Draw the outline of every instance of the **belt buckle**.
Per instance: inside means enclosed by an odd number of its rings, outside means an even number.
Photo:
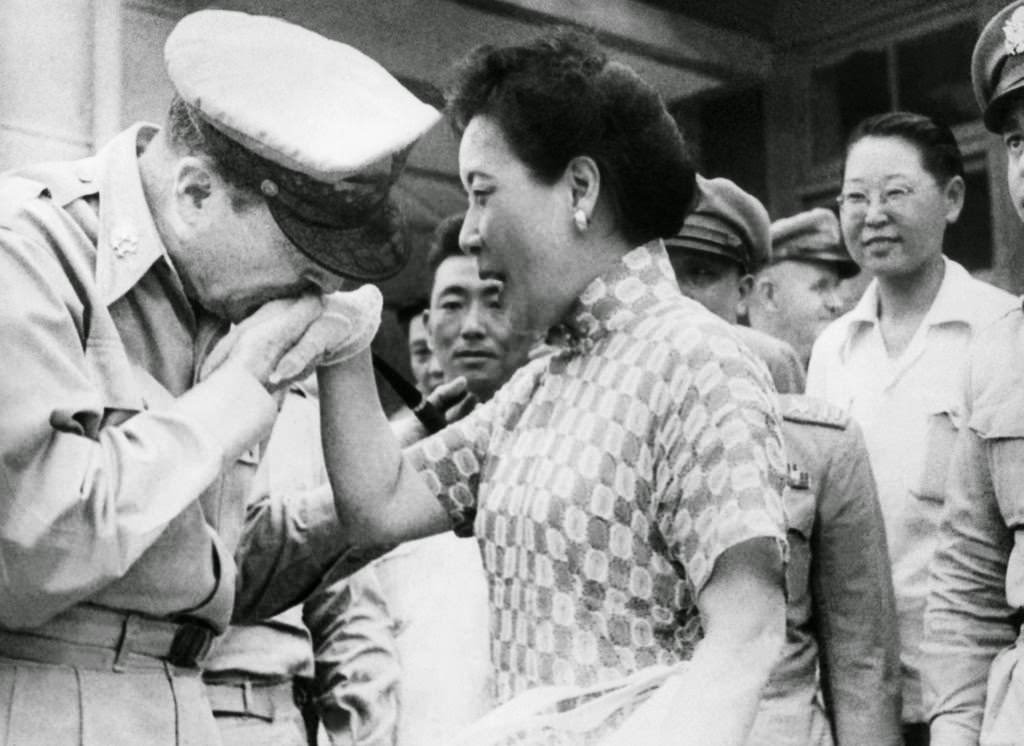
[[[186,622],[181,624],[175,632],[166,660],[173,665],[188,668],[196,668],[209,651],[214,637],[212,630],[201,624],[193,622]]]

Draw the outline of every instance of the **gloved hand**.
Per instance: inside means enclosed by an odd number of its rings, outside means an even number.
[[[203,380],[221,366],[237,365],[245,369],[270,390],[277,387],[269,384],[269,378],[285,354],[295,346],[308,331],[310,326],[322,315],[324,305],[320,296],[310,294],[299,297],[281,299],[268,302],[234,327],[214,348],[203,362],[198,379]]]
[[[323,296],[323,312],[306,330],[299,340],[281,358],[269,379],[271,387],[287,381],[301,379],[315,367],[324,367],[344,362],[368,347],[379,329],[383,302],[381,294],[376,286],[364,285],[356,290],[347,292],[338,292]]]

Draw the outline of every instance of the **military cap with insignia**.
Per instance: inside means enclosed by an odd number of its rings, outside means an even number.
[[[861,270],[843,247],[838,219],[831,210],[819,207],[773,222],[770,227],[771,245],[771,262],[775,263],[788,260],[821,262],[834,266],[843,279],[856,275]]]
[[[390,189],[401,171],[409,147],[439,120],[441,114],[408,91],[384,68],[357,49],[280,19],[222,10],[204,10],[186,16],[174,28],[165,45],[165,62],[172,84],[193,115],[209,125],[217,135],[208,144],[220,164],[243,176],[241,181],[263,196],[276,223],[296,248],[314,262],[336,274],[363,281],[379,281],[396,274],[405,264],[410,254],[403,237],[400,214],[390,198]]]
[[[738,263],[746,274],[755,271],[769,258],[770,237],[769,232],[770,221],[767,211],[760,201],[730,180],[723,178],[707,179],[697,174],[697,199],[695,207],[688,215],[680,231],[675,236],[664,239],[668,251],[683,249],[708,253],[726,257]]]
[[[1013,94],[1024,89],[1024,0],[1019,0],[1008,5],[991,18],[982,31],[973,51],[971,74],[974,92],[988,130],[998,133],[1006,107]]]

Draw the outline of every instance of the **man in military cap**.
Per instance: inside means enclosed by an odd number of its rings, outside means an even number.
[[[787,634],[783,652],[764,691],[748,746],[826,746],[831,743],[902,746],[899,641],[894,594],[882,515],[866,447],[859,427],[841,411],[813,397],[792,394],[779,397],[788,478],[783,494],[787,514],[790,557],[787,569]]]
[[[965,408],[957,420],[959,432],[949,473],[948,492],[936,553],[932,563],[931,591],[926,612],[923,674],[926,702],[931,704],[931,746],[1017,744],[1024,741],[1024,685],[1020,673],[1024,651],[1020,636],[1024,607],[1024,560],[1018,544],[1024,511],[1024,393],[1019,372],[1024,368],[1024,314],[1018,301],[1015,308],[979,332],[969,354]],[[972,83],[987,130],[1002,137],[1006,153],[1008,187],[1014,209],[1024,221],[1024,2],[1018,0],[997,13],[985,26],[972,54]]]
[[[697,175],[698,201],[677,235],[664,240],[681,292],[731,324],[741,339],[768,366],[779,393],[803,393],[806,373],[795,351],[787,344],[759,331],[737,324],[740,311],[752,287],[754,272],[766,261],[769,254],[769,216],[759,200],[725,178],[707,179]]]
[[[379,319],[379,292],[327,295],[348,280],[375,281],[399,271],[406,257],[387,191],[401,169],[403,153],[439,116],[361,52],[281,21],[225,11],[202,11],[182,19],[166,43],[167,68],[177,93],[165,130],[139,123],[119,135],[93,159],[29,168],[0,180],[0,346],[7,362],[0,380],[0,459],[4,486],[0,501],[0,731],[15,744],[218,743],[218,736],[197,668],[210,641],[230,620],[263,619],[296,603],[346,557],[328,487],[294,499],[257,499],[245,513],[264,439],[274,423],[282,390],[309,371],[280,369],[282,358],[295,341],[318,348],[312,359],[330,363],[369,343]]]
[[[754,276],[751,289],[741,304],[741,310],[745,310],[751,327],[789,343],[796,351],[806,369],[814,342],[823,329],[842,312],[842,302],[839,292],[839,282],[861,271],[842,246],[837,216],[826,208],[815,208],[771,223],[771,258]]]
[[[790,561],[787,570],[787,642],[766,689],[748,743],[754,746],[819,746],[833,742],[901,745],[899,656],[894,598],[883,523],[866,449],[858,427],[839,410],[799,393],[779,396],[788,471],[784,496],[789,524]],[[752,275],[769,255],[769,218],[760,202],[727,179],[698,179],[700,200],[678,236],[665,241],[682,290],[732,323],[750,291]],[[789,345],[747,327],[733,326],[743,342],[768,365],[778,391],[794,390],[793,380],[803,381],[803,370]],[[789,350],[790,365],[777,365],[779,348]],[[827,705],[824,711],[815,703],[822,697]]]

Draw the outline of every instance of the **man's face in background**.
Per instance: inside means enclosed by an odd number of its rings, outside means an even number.
[[[531,336],[513,331],[507,310],[502,301],[502,284],[498,279],[480,279],[476,257],[467,255],[446,257],[435,270],[427,325],[431,345],[446,381],[462,375],[466,378],[470,391],[482,401],[489,399],[528,358]]]
[[[408,334],[408,346],[411,368],[415,384],[420,392],[425,396],[443,381],[443,373],[431,349],[425,321],[425,312],[421,312],[410,319]]]
[[[744,275],[739,264],[726,257],[705,252],[676,248],[668,252],[669,259],[673,267],[679,288],[682,294],[702,304],[709,310],[729,323],[737,323],[738,305],[742,299],[741,280]]]

